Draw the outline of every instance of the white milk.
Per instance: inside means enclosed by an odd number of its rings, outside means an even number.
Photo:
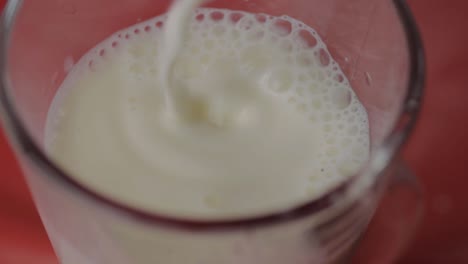
[[[276,17],[227,10],[202,8],[194,11],[190,18],[186,39],[174,64],[168,82],[182,117],[178,119],[167,118],[159,64],[162,29],[166,16],[160,16],[118,32],[97,46],[82,58],[62,84],[51,107],[46,128],[46,146],[53,158],[79,181],[97,191],[130,206],[172,216],[199,219],[222,219],[254,216],[274,211],[284,210],[319,197],[356,172],[369,155],[369,132],[367,114],[338,65],[331,57],[322,41],[314,30],[303,23],[286,16]]]

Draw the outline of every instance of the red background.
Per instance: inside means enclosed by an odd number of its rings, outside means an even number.
[[[420,122],[404,152],[404,157],[423,183],[426,198],[426,209],[422,225],[417,233],[416,238],[399,263],[404,264],[422,263],[426,264],[437,263],[468,263],[468,189],[464,189],[468,181],[465,166],[468,166],[468,155],[464,153],[468,148],[468,126],[463,125],[468,119],[468,49],[468,14],[468,2],[461,0],[408,0],[421,29],[427,53],[428,65],[427,89]],[[56,263],[53,253],[16,162],[0,130],[0,264]],[[1,7],[4,1],[0,0]]]

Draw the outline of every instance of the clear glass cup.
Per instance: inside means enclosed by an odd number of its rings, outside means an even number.
[[[84,186],[54,163],[43,149],[43,140],[45,120],[50,103],[72,62],[113,32],[165,12],[170,0],[64,0],[12,1],[7,3],[1,23],[2,35],[0,42],[2,76],[0,94],[3,123],[26,177],[41,217],[59,259],[63,264],[84,263],[185,263],[224,264],[339,263],[348,261],[362,240],[363,234],[383,195],[398,197],[397,204],[408,210],[393,210],[390,218],[415,222],[421,207],[418,189],[397,157],[400,148],[407,138],[415,123],[422,93],[424,74],[424,57],[418,32],[404,0],[217,0],[209,2],[209,6],[276,15],[286,14],[310,25],[322,36],[335,60],[339,63],[368,112],[371,132],[371,158],[358,174],[318,199],[293,208],[260,217],[228,221],[191,221],[128,207]]]

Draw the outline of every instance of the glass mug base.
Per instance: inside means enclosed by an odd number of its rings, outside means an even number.
[[[397,160],[382,178],[387,178],[386,182],[374,188],[373,194],[368,194],[362,199],[318,223],[316,219],[308,219],[283,223],[279,226],[245,226],[240,230],[180,230],[176,232],[164,226],[156,228],[149,223],[136,225],[130,220],[118,215],[110,218],[107,212],[88,206],[86,200],[78,199],[68,193],[52,192],[33,192],[34,198],[39,201],[38,208],[47,231],[52,240],[54,248],[62,263],[123,263],[152,263],[158,260],[158,256],[165,255],[169,252],[173,255],[175,263],[184,263],[185,258],[198,262],[204,260],[209,263],[256,263],[260,260],[272,263],[288,263],[292,258],[297,263],[377,263],[392,263],[404,250],[420,220],[423,206],[421,190],[417,180],[401,161]],[[36,183],[33,177],[29,181],[39,187],[44,183]],[[220,254],[213,259],[213,249]],[[80,226],[80,229],[70,229],[70,226]],[[59,213],[55,208],[64,208]],[[370,228],[366,230],[370,220]],[[92,222],[87,218],[93,217]],[[278,252],[279,256],[271,252]]]

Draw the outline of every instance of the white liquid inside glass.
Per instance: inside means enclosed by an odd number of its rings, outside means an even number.
[[[340,68],[328,52],[325,44],[312,28],[287,16],[275,17],[221,9],[198,8],[191,14],[184,42],[170,75],[171,92],[183,119],[172,119],[167,117],[158,61],[161,51],[162,28],[167,16],[160,16],[117,32],[91,50],[76,64],[59,89],[50,109],[46,127],[46,148],[58,164],[88,187],[127,205],[160,214],[193,219],[229,219],[255,216],[288,209],[319,197],[338,185],[356,172],[369,157],[369,130],[367,114]]]

